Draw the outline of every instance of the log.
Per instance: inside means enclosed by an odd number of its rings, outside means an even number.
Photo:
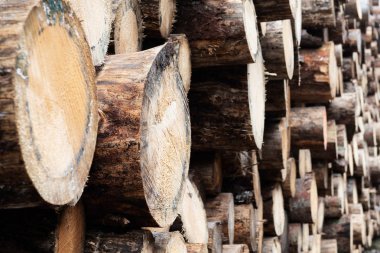
[[[208,55],[208,58],[219,58],[224,56],[234,61],[236,60],[236,54],[241,55],[243,59],[239,64],[246,64],[255,61],[259,48],[258,30],[256,20],[255,8],[252,1],[225,0],[221,1],[207,0],[188,1],[182,0],[178,0],[178,19],[175,26],[176,33],[181,33],[186,34],[190,42],[194,67],[198,66],[198,62],[197,58]],[[225,51],[218,47],[221,41],[227,42],[223,48]],[[225,65],[228,62],[217,61]],[[206,63],[205,59],[198,59]],[[233,52],[238,49],[241,52]],[[248,55],[243,54],[248,51]],[[210,62],[207,64],[214,64]]]
[[[289,239],[288,237],[289,229],[288,225],[289,226],[287,213],[285,211],[284,228],[283,233],[279,237],[280,242],[282,251],[284,253],[289,253]]]
[[[110,41],[111,28],[112,22],[112,1],[94,0],[82,0],[78,1],[74,0],[67,0],[66,2],[68,3],[80,21],[84,31],[89,48],[90,46],[93,63],[95,66],[99,66],[103,64],[105,57],[107,53],[108,45]]]
[[[325,217],[326,219],[335,218],[340,218],[343,214],[344,209],[342,199],[338,196],[330,196],[326,195],[324,199],[325,203],[325,212],[324,210]]]
[[[288,229],[289,249],[289,253],[301,253],[302,251],[302,237],[303,233],[302,230],[302,225],[298,223],[289,223]]]
[[[226,253],[248,253],[250,252],[248,246],[245,244],[231,244],[227,245],[223,245],[223,252]]]
[[[240,151],[261,148],[263,137],[265,105],[265,93],[264,81],[260,84],[256,82],[258,80],[254,76],[247,78],[247,74],[250,76],[256,73],[245,66],[235,66],[237,67],[203,69],[193,72],[192,83],[192,88],[189,94],[189,101],[198,101],[195,103],[190,103],[190,109],[192,121],[192,148],[199,150],[215,149],[222,150],[233,150]],[[257,99],[253,100],[256,95]]]
[[[302,178],[304,177],[306,173],[311,172],[312,172],[312,162],[311,153],[309,149],[300,149],[298,153],[298,165],[299,177]]]
[[[178,216],[171,228],[172,232],[176,230],[181,231],[184,237],[188,243],[207,244],[208,240],[208,234],[206,213],[202,199],[196,186],[190,179],[186,179],[184,193],[182,201],[179,208]]]
[[[114,19],[113,24],[114,48],[115,54],[122,54],[136,52],[140,51],[142,47],[143,35],[143,26],[142,15],[139,3],[137,0],[130,0],[126,1],[116,1],[116,7],[114,11],[115,18]]]
[[[327,190],[328,186],[328,181],[329,177],[328,170],[328,163],[324,161],[313,161],[313,163],[312,167],[313,167],[312,171],[314,172],[315,176],[316,183],[318,191],[319,192],[324,192]]]
[[[154,247],[153,252],[158,253],[186,253],[187,251],[186,244],[180,232],[176,231],[174,232],[153,232],[154,242]]]
[[[345,7],[344,12],[346,16],[349,16],[349,18],[361,20],[359,19],[362,19],[362,11],[361,7],[360,0],[349,0],[345,5]]]
[[[306,173],[303,178],[297,179],[296,184],[296,193],[294,197],[289,200],[289,219],[291,222],[314,223],[317,221],[318,196],[316,183],[314,175],[311,171],[311,173]]]
[[[321,37],[310,34],[307,30],[302,30],[301,46],[303,48],[318,48],[322,46],[323,44],[323,40]]]
[[[291,143],[292,149],[302,149],[309,148],[315,150],[322,150],[326,149],[327,145],[327,121],[326,108],[323,106],[316,106],[314,107],[292,108],[290,115],[291,139]]]
[[[294,67],[294,47],[292,30],[291,21],[288,19],[284,20],[266,22],[266,31],[265,36],[261,37],[260,41],[263,57],[265,63],[266,71],[271,73],[269,79],[281,80],[286,79],[292,79],[293,75]]]
[[[365,124],[364,129],[364,131],[363,136],[365,141],[369,147],[372,147],[377,146],[376,130],[374,125],[372,124]]]
[[[309,248],[309,234],[310,236],[309,229],[309,224],[305,223],[303,223],[302,226],[302,251],[304,252],[308,252]]]
[[[272,187],[268,188],[262,190],[263,194],[263,216],[267,223],[264,226],[264,234],[268,236],[278,236],[282,234],[284,229],[285,217],[284,205],[284,201],[282,193],[282,189],[280,184],[277,184]]]
[[[8,210],[0,210],[0,244],[4,253],[18,252],[22,253],[33,252],[67,252],[69,253],[82,252],[85,234],[84,210],[82,205],[79,203],[74,207],[67,207],[57,212],[53,209],[31,208]]]
[[[347,22],[345,18],[344,17],[344,12],[343,14],[340,10],[339,12],[336,12],[336,26],[334,27],[329,27],[328,30],[328,38],[336,44],[344,44],[347,39]]]
[[[256,247],[252,249],[255,252],[262,252],[264,235],[264,223],[265,221],[263,217],[263,212],[264,207],[262,199],[259,200],[261,201],[257,203],[257,208],[255,213],[256,215],[256,238]]]
[[[301,66],[300,70],[301,76],[301,86],[291,86],[292,101],[303,103],[320,103],[327,102],[335,97],[336,89],[338,82],[337,67],[335,55],[334,42],[328,42],[318,49],[301,49],[300,52]]]
[[[351,252],[352,247],[353,247],[351,222],[351,218],[350,215],[343,215],[341,218],[337,219],[326,220],[324,226],[323,233],[324,231],[324,239],[336,239],[339,251],[340,252]]]
[[[224,175],[223,182],[223,187],[222,187],[225,192],[232,192],[234,196],[235,204],[246,204],[253,203],[256,208],[261,200],[261,187],[260,178],[258,170],[256,152],[245,152],[226,152],[222,154],[222,167]]]
[[[297,2],[295,1],[283,0],[277,0],[265,1],[255,0],[253,2],[255,6],[257,14],[257,17],[260,22],[265,22],[281,20],[290,19],[294,18],[296,15]]]
[[[342,96],[334,98],[327,108],[327,118],[330,120],[335,120],[336,124],[342,124],[346,125],[347,137],[349,141],[352,139],[355,130],[356,122],[356,118],[360,113],[360,107],[356,93],[355,91],[351,93],[343,93]]]
[[[362,205],[360,204],[349,204],[348,209],[349,207],[349,214],[351,214],[351,224],[353,231],[353,243],[356,244],[365,244],[366,242],[366,224]]]
[[[187,252],[190,253],[207,253],[208,251],[207,249],[207,245],[205,244],[186,243]]]
[[[130,54],[109,56],[104,67],[97,77],[98,98],[100,103],[99,110],[102,117],[99,126],[99,132],[91,178],[85,200],[89,207],[90,220],[105,225],[123,226],[125,219],[131,220],[132,225],[150,227],[158,226],[165,227],[171,225],[178,214],[178,208],[183,192],[189,164],[190,146],[190,132],[189,111],[185,91],[177,67],[178,43],[168,42],[163,45],[149,50]]]
[[[132,252],[139,253],[137,252],[151,253],[153,252],[154,244],[154,240],[151,232],[146,230],[139,230],[120,233],[102,232],[95,230],[86,231],[86,238],[84,246],[84,253],[101,252]]]
[[[262,252],[274,253],[278,253],[282,252],[281,245],[277,237],[270,237],[268,238],[264,238],[263,243],[263,248]]]
[[[296,163],[294,158],[289,158],[287,162],[287,172],[285,180],[282,184],[282,186],[284,198],[285,201],[290,198],[295,196],[296,190],[296,182],[297,170]]]
[[[207,217],[207,221],[220,221],[222,225],[222,236],[223,234],[222,241],[225,243],[233,244],[234,238],[234,201],[232,193],[221,193],[213,199],[208,199],[205,205]]]
[[[351,79],[355,79],[356,77],[356,73],[355,69],[354,62],[351,57],[344,57],[343,60],[342,70],[343,74],[343,80],[346,81],[350,81]],[[349,83],[351,82],[347,82]]]
[[[81,196],[87,178],[95,147],[98,120],[95,87],[95,75],[90,52],[80,21],[66,3],[27,1],[0,2],[0,14],[2,18],[0,32],[1,47],[0,54],[0,148],[1,161],[0,166],[0,208],[19,208],[37,206],[47,202],[54,205],[75,204]],[[55,23],[59,17],[63,22]]]
[[[257,248],[256,235],[256,218],[257,218],[255,210],[251,204],[244,204],[242,205],[235,205],[235,211],[234,240],[234,244],[243,244],[248,245],[249,249],[252,250]]]
[[[321,252],[326,253],[338,253],[338,249],[337,240],[335,239],[325,239],[321,240]]]
[[[158,37],[167,38],[171,34],[172,28],[175,21],[175,15],[177,10],[176,5],[176,1],[172,0],[142,0],[140,1],[142,15],[144,22],[144,34],[151,38],[160,38]]]
[[[337,129],[336,125],[335,120],[328,120],[327,125],[327,138],[326,143],[327,141],[326,149],[321,151],[322,150],[316,150],[312,149],[311,152],[313,155],[313,159],[317,159],[321,160],[330,161],[337,159]]]
[[[286,120],[283,118],[280,122],[276,123],[272,123],[267,121],[265,125],[264,142],[262,149],[262,156],[259,165],[259,170],[283,170],[286,172],[287,165],[287,161],[289,157],[290,149],[290,129],[287,125]],[[281,181],[285,180],[286,173],[284,173],[284,176]]]
[[[190,162],[190,174],[194,174],[195,177],[200,180],[203,189],[206,195],[211,196],[215,196],[221,192],[223,177],[222,172],[222,168],[221,157],[220,153],[212,152],[192,152]]]
[[[222,231],[223,227],[221,222],[219,221],[208,221],[208,231],[209,237],[207,246],[209,251],[209,252],[216,253],[222,253],[222,236],[223,238]]]
[[[302,24],[303,28],[310,28],[314,29],[317,28],[334,27],[336,26],[335,11],[334,0],[307,0],[302,2]]]
[[[291,103],[290,96],[289,80],[269,80],[266,85],[266,94],[265,115],[267,120],[271,120],[275,121],[284,117],[287,118],[290,112],[290,107]]]
[[[362,53],[362,38],[360,29],[350,29],[348,30],[347,39],[344,45],[344,56],[352,56],[350,55],[354,52],[358,53],[359,57],[361,57]]]
[[[318,200],[318,205],[317,218],[317,222],[314,224],[316,228],[317,232],[316,234],[320,234],[323,232],[323,228],[325,216],[325,206],[324,197],[319,197]],[[318,247],[320,247],[319,245]]]
[[[347,136],[346,125],[342,124],[338,124],[336,125],[337,131],[337,158],[340,159],[348,160],[348,145]]]

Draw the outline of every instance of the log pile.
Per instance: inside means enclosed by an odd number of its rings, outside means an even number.
[[[228,253],[269,252],[299,253],[378,252],[380,241],[380,43],[380,1],[374,0],[176,0],[0,0],[0,252],[157,252]]]

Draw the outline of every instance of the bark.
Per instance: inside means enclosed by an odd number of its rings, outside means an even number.
[[[295,14],[292,10],[296,6],[292,6],[292,2],[288,0],[276,0],[266,1],[257,0],[253,1],[256,9],[258,21],[262,22],[275,21],[280,20],[291,19],[293,18]]]
[[[220,153],[212,152],[192,152],[191,156],[190,165],[190,173],[200,180],[203,189],[208,196],[215,196],[221,192],[222,185],[223,179],[222,170],[221,157]]]
[[[306,0],[302,2],[302,24],[303,28],[313,28],[313,29],[317,28],[334,27],[336,26],[335,11],[334,0]]]
[[[335,97],[336,89],[338,82],[337,68],[334,47],[334,42],[328,42],[318,49],[302,49],[300,52],[301,66],[300,70],[301,86],[291,86],[292,101],[303,103],[322,103],[327,102]]]
[[[252,250],[257,248],[256,241],[256,215],[255,210],[251,204],[246,204],[242,205],[235,205],[235,215],[234,238],[234,244],[246,244]]]
[[[100,103],[99,110],[102,118],[99,124],[99,132],[91,178],[85,200],[89,208],[90,222],[113,226],[126,226],[126,219],[131,221],[133,226],[160,226],[164,227],[172,224],[178,213],[178,207],[183,193],[185,179],[188,173],[190,149],[190,127],[188,106],[184,89],[177,67],[178,43],[168,42],[162,46],[141,52],[124,55],[115,55],[108,58],[104,67],[97,77],[98,98]]]
[[[284,117],[287,118],[289,114],[290,110],[290,92],[289,81],[285,80],[269,80],[266,86],[266,97],[265,114],[267,120],[278,120]]]
[[[354,62],[351,58],[345,57],[343,59],[342,71],[343,73],[343,80],[345,81],[349,81],[356,78],[356,74],[355,69]]]
[[[318,194],[314,174],[312,173],[306,173],[304,177],[300,179],[297,179],[296,184],[296,193],[294,197],[289,200],[289,219],[291,222],[314,223],[317,221]]]
[[[223,238],[222,230],[222,226],[223,228],[221,221],[208,221],[208,232],[209,236],[208,243],[208,248],[209,252],[216,253],[222,253],[222,236]]]
[[[345,18],[344,17],[344,12],[343,14],[340,10],[337,14],[336,12],[336,26],[334,27],[329,27],[328,32],[328,34],[329,40],[333,41],[336,44],[344,44],[347,38],[347,22]]]
[[[285,221],[284,201],[282,193],[282,189],[280,184],[277,184],[272,187],[268,187],[263,189],[263,216],[267,223],[264,226],[264,234],[267,236],[278,236],[282,234],[284,229]]]
[[[26,253],[39,252],[43,253],[64,252],[72,253],[83,251],[83,247],[85,232],[84,215],[83,206],[80,204],[74,207],[68,207],[58,211],[52,209],[32,208],[8,210],[0,210],[0,243],[2,248],[2,252],[7,253],[15,252]]]
[[[343,209],[344,209],[342,200],[340,197],[336,196],[325,196],[324,200],[325,202],[325,212],[324,210],[325,217],[326,219],[333,218],[340,218],[343,214]]]
[[[249,61],[243,61],[239,64],[245,64],[254,61],[258,50],[258,30],[256,22],[256,15],[254,6],[251,1],[225,0],[221,1],[209,0],[204,0],[190,1],[180,0],[178,6],[178,19],[176,23],[176,33],[181,33],[186,34],[189,40],[193,59],[206,55],[212,56],[213,58],[217,57],[221,54],[232,60],[237,61],[233,55],[239,54],[243,56],[241,52],[249,52],[244,58]],[[224,42],[228,41],[224,47],[228,51],[224,51],[216,46],[222,41]],[[241,51],[240,53],[234,52],[236,43]],[[194,66],[199,65],[195,59],[193,62]]]
[[[281,248],[283,253],[289,253],[289,240],[288,236],[289,230],[288,217],[286,213],[285,212],[284,226],[284,230],[282,234],[279,238],[281,244]]]
[[[232,193],[221,193],[213,199],[208,199],[205,205],[207,217],[208,221],[220,221],[222,225],[223,242],[226,243],[232,244],[234,240],[234,201]]]
[[[153,232],[154,242],[154,248],[153,252],[158,253],[186,253],[187,251],[186,245],[184,240],[181,234],[177,231],[173,232]]]
[[[0,155],[1,159],[0,166],[0,208],[19,208],[37,206],[47,202],[54,205],[75,204],[82,194],[94,152],[97,128],[96,123],[98,119],[96,111],[95,76],[89,48],[79,20],[73,15],[73,11],[66,3],[56,2],[42,3],[38,1],[27,1],[0,2],[1,27],[0,32],[1,47],[0,52]],[[58,18],[63,22],[56,22]]]
[[[312,152],[313,159],[317,159],[321,160],[330,161],[337,159],[337,129],[336,125],[335,120],[328,120],[327,125],[327,145],[325,150],[319,150],[311,149],[311,154]]]
[[[161,38],[159,37],[167,38],[171,33],[173,25],[175,21],[176,11],[176,1],[174,0],[165,1],[161,0],[143,0],[140,2],[142,15],[144,22],[144,34],[151,38]]]
[[[307,148],[315,150],[322,150],[326,149],[327,143],[327,124],[326,109],[322,105],[317,107],[292,108],[290,115],[291,139],[291,143],[292,149],[303,149]]]
[[[362,51],[362,37],[360,29],[350,29],[348,30],[347,39],[344,45],[344,56],[351,56],[353,52],[357,52],[361,57]]]
[[[369,147],[372,147],[377,146],[376,130],[374,125],[372,124],[365,124],[364,128],[365,127],[363,135],[365,141]]]
[[[289,253],[301,253],[302,251],[302,237],[303,233],[302,230],[302,225],[298,223],[289,223],[288,229],[289,249]]]
[[[282,184],[283,193],[285,202],[287,207],[287,202],[289,198],[294,197],[294,196],[296,192],[296,184],[297,168],[296,163],[294,158],[289,158],[287,162],[287,168],[286,172],[287,172],[285,180]]]
[[[91,230],[86,232],[86,238],[84,248],[84,253],[88,253],[97,252],[101,253],[110,252],[132,252],[139,253],[137,252],[151,253],[153,252],[154,242],[153,237],[151,232],[146,230],[139,230],[122,233],[100,232],[96,230]]]
[[[327,190],[328,186],[328,181],[329,177],[328,170],[328,163],[323,161],[314,161],[312,167],[314,168],[312,169],[315,175],[315,178],[317,186],[318,192],[324,192]]]
[[[320,48],[323,44],[323,39],[319,37],[308,33],[307,30],[302,30],[301,47],[304,48]]]
[[[294,67],[294,47],[292,31],[291,22],[290,20],[282,20],[278,21],[266,22],[266,31],[265,36],[261,37],[260,42],[261,47],[265,63],[266,71],[271,73],[269,79],[281,80],[286,79],[292,79],[293,75]]]
[[[341,218],[337,219],[326,220],[323,231],[324,233],[324,239],[336,239],[339,251],[340,252],[351,252],[352,246],[351,219],[350,215],[343,215]]]
[[[349,18],[354,19],[360,20],[362,17],[362,12],[360,7],[359,9],[360,3],[358,6],[358,0],[349,0],[345,5],[344,14],[347,16],[349,16]]]

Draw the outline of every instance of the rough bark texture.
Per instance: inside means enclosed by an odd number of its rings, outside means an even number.
[[[289,81],[285,80],[269,80],[266,85],[266,99],[265,114],[267,120],[276,120],[280,119],[284,117],[287,118],[290,112],[290,92]]]
[[[267,1],[255,0],[254,3],[257,15],[258,20],[261,22],[274,21],[288,19],[292,19],[293,17],[292,9],[291,5],[291,1],[287,0],[273,0]]]
[[[315,150],[323,150],[326,148],[327,136],[327,124],[326,109],[322,106],[316,107],[292,108],[290,115],[291,139],[291,143],[292,149],[296,149],[294,150],[309,148]]]
[[[186,97],[175,59],[178,53],[178,43],[167,43],[162,46],[141,52],[124,55],[110,56],[107,60],[105,66],[97,76],[98,98],[100,103],[99,110],[102,117],[99,123],[99,133],[91,178],[85,200],[89,207],[90,222],[99,223],[106,225],[125,226],[127,218],[134,226],[168,226],[174,221],[178,212],[177,208],[183,193],[185,179],[188,171],[190,150],[190,128],[188,107]]]
[[[335,97],[335,92],[338,82],[337,69],[334,48],[334,43],[328,42],[318,49],[304,49],[300,50],[300,58],[301,66],[300,70],[301,86],[291,86],[291,95],[292,101],[307,103],[320,103],[327,102]]]
[[[300,253],[302,250],[302,225],[299,223],[289,223],[288,230],[289,249],[288,252],[291,253]]]
[[[324,215],[325,213],[325,218],[340,218],[343,214],[343,209],[344,209],[342,205],[343,204],[341,198],[337,196],[328,196],[326,195],[324,199],[325,203],[325,208]]]
[[[247,204],[243,205],[235,205],[235,214],[234,237],[234,244],[244,244],[248,245],[251,250],[255,249],[257,247],[256,243],[256,215],[255,210],[251,204]]]
[[[351,225],[351,219],[350,215],[343,215],[341,218],[337,219],[332,219],[326,220],[324,226],[323,231],[324,235],[324,239],[336,239],[337,241],[339,252],[351,252],[352,246],[352,237],[351,230],[352,232]]]
[[[328,38],[336,44],[344,44],[347,38],[347,24],[343,14],[340,10],[336,15],[336,26],[334,27],[329,27],[328,32]]]
[[[27,1],[1,1],[0,6],[0,38],[1,42],[0,57],[0,159],[0,207],[5,208],[18,208],[36,206],[45,201],[53,205],[75,204],[81,195],[86,182],[95,146],[97,128],[96,123],[98,119],[96,110],[95,75],[90,52],[80,22],[66,3],[60,1],[46,3],[31,0]],[[63,62],[66,66],[63,72]]]
[[[310,28],[314,29],[318,27],[320,28],[329,27],[336,27],[335,11],[334,0],[303,0],[302,3],[302,26],[305,28]]]

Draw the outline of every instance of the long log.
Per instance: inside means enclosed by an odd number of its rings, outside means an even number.
[[[302,3],[302,24],[303,28],[309,28],[316,29],[314,28],[334,27],[336,26],[335,9],[334,0],[303,0]]]
[[[2,1],[0,5],[1,26],[0,31],[1,48],[0,53],[0,154],[1,158],[0,167],[0,208],[19,208],[40,205],[45,201],[54,205],[75,204],[81,196],[87,178],[95,147],[98,120],[95,87],[95,74],[90,51],[79,19],[73,14],[73,10],[65,3],[32,1]],[[56,22],[59,18],[63,22]]]
[[[222,232],[223,236],[222,239],[224,243],[232,244],[234,240],[234,220],[235,222],[234,213],[234,201],[232,193],[221,193],[214,198],[208,199],[205,205],[207,217],[207,221],[220,221],[222,225]]]
[[[291,222],[314,223],[317,221],[318,194],[314,175],[311,171],[311,173],[306,173],[304,177],[300,179],[297,179],[296,184],[296,193],[294,197],[289,200],[289,219]]]
[[[282,20],[294,18],[296,14],[296,7],[297,3],[296,1],[284,0],[277,0],[265,1],[255,0],[253,2],[255,6],[257,14],[258,19],[260,22],[264,22]]]
[[[234,240],[234,244],[244,244],[248,245],[249,249],[252,250],[257,248],[256,235],[256,219],[257,217],[256,212],[252,205],[253,204],[245,204],[241,205],[235,205],[235,211]]]
[[[240,65],[254,62],[259,49],[258,28],[257,29],[255,8],[252,1],[246,0],[242,1],[234,0],[225,0],[221,1],[207,0],[188,1],[180,0],[178,3],[178,19],[175,26],[176,33],[182,33],[186,34],[189,40],[193,59],[193,63],[195,67],[199,65],[198,60],[208,64],[215,64],[214,60],[223,65],[229,64],[227,59],[215,59],[207,63],[205,57],[211,60],[213,58],[228,58],[232,61],[236,61],[240,54]],[[225,44],[223,47],[219,47],[222,40]],[[243,54],[248,51],[248,55]]]
[[[102,117],[100,122],[98,139],[92,171],[92,175],[85,200],[89,208],[90,221],[99,222],[105,225],[124,225],[123,220],[128,219],[136,226],[160,226],[164,227],[172,224],[178,213],[178,208],[183,192],[185,179],[188,171],[190,150],[190,129],[189,114],[186,96],[177,66],[178,43],[169,42],[161,46],[145,51],[123,55],[117,55],[108,57],[105,65],[97,78],[98,98],[100,103],[99,110]]]
[[[144,22],[144,34],[151,38],[157,38],[161,37],[166,38],[168,37],[172,30],[173,25],[175,21],[175,15],[177,10],[176,5],[177,7],[176,1],[172,0],[142,0],[140,3],[141,7],[142,15]]]
[[[250,67],[244,66],[235,66],[237,67],[219,68],[210,68],[202,69],[193,72],[192,83],[192,88],[189,94],[191,118],[192,118],[192,148],[197,149],[214,149],[237,150],[237,151],[261,148],[264,125],[265,101],[265,93],[264,82],[257,81],[257,76],[253,76],[256,72],[250,71]],[[195,100],[197,103],[190,103]],[[249,77],[247,81],[247,73]]]
[[[300,50],[301,67],[300,71],[301,75],[301,86],[291,86],[291,100],[302,103],[319,103],[328,102],[335,97],[336,89],[338,82],[337,67],[335,55],[334,42],[328,42],[318,49],[304,49]]]
[[[283,20],[268,22],[266,22],[266,31],[265,35],[260,40],[261,47],[265,63],[266,71],[271,73],[269,79],[281,80],[286,79],[292,79],[293,75],[294,67],[294,47],[292,30],[291,21],[287,19]]]
[[[327,143],[327,118],[326,111],[325,107],[321,106],[314,107],[306,107],[292,108],[290,115],[289,123],[291,128],[291,143],[292,149],[303,149],[308,148],[316,150],[322,150],[326,149]]]

